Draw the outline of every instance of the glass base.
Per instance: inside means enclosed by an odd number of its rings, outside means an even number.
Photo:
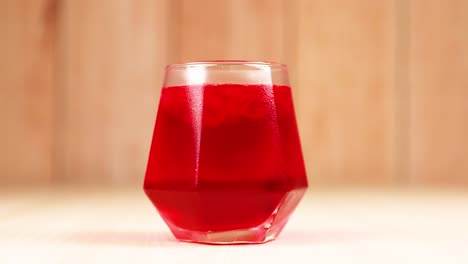
[[[230,214],[232,220],[231,225],[235,221],[242,221],[243,225],[237,225],[239,229],[231,229],[227,228],[223,229],[218,225],[218,230],[211,231],[195,228],[200,227],[200,223],[204,223],[204,226],[215,226],[213,218],[218,216],[211,211],[207,215],[202,206],[198,206],[199,215],[187,208],[188,213],[182,215],[172,214],[166,214],[166,211],[160,210],[162,216],[171,231],[178,240],[182,241],[209,244],[259,244],[274,240],[281,232],[295,208],[304,194],[306,188],[301,188],[286,192],[281,194],[282,198],[277,202],[273,200],[277,204],[275,209],[268,215],[264,215],[260,221],[249,221],[251,214],[237,215],[242,213],[241,209],[247,210],[252,213],[252,199],[249,203],[241,203],[246,205],[242,207],[234,207],[232,204],[226,207],[233,209],[220,212],[218,206],[218,213]],[[157,197],[152,191],[147,191],[148,196],[153,200],[163,197],[165,193],[159,192]],[[202,204],[206,209],[217,208],[210,204]],[[222,220],[230,222],[231,218],[223,217]],[[258,219],[258,213],[253,220]],[[192,206],[197,204],[192,201]],[[259,208],[258,206],[253,208]]]
[[[268,242],[274,240],[280,233],[285,223],[281,227],[277,226],[273,228],[269,228],[268,224],[253,228],[214,232],[210,231],[204,232],[187,230],[172,226],[171,230],[175,237],[180,241],[197,243],[208,244],[217,244],[221,245],[234,244],[259,244]]]

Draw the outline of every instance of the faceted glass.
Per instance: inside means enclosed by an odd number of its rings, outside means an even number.
[[[242,61],[208,61],[171,65],[167,66],[149,157],[144,185],[145,192],[177,239],[185,241],[220,244],[239,243],[260,243],[272,240],[278,236],[307,188],[307,181],[296,122],[291,91],[288,80],[287,66],[275,63]]]

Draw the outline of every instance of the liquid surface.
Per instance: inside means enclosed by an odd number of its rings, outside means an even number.
[[[163,87],[153,138],[144,186],[147,194],[167,222],[180,228],[201,231],[218,231],[247,228],[259,225],[270,217],[289,191],[306,187],[307,183],[290,88],[276,85],[205,84],[196,86]]]

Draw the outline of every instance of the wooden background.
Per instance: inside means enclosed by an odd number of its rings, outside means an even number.
[[[289,65],[304,153],[311,184],[452,185],[468,184],[468,1],[462,0],[361,0],[349,1],[327,0],[75,0],[0,0],[0,182],[36,184],[64,182],[103,183],[117,183],[142,182],[159,97],[164,65],[168,63],[209,59],[244,59],[280,61]]]

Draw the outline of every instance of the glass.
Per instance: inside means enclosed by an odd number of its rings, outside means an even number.
[[[206,61],[167,65],[156,121],[144,185],[145,192],[176,238],[183,241],[216,244],[247,243],[261,243],[276,239],[308,187],[286,66],[278,63],[242,61]]]

